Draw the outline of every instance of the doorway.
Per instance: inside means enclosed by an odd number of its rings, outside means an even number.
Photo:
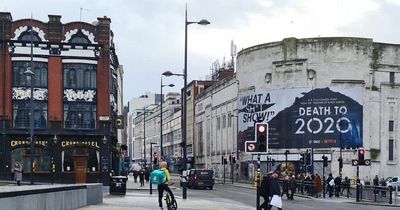
[[[75,156],[74,159],[75,177],[75,183],[86,183],[87,167],[87,156]]]

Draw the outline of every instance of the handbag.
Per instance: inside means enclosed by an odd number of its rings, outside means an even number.
[[[281,197],[277,195],[273,195],[273,196],[270,203],[272,206],[275,206],[279,208],[282,208],[282,201]]]

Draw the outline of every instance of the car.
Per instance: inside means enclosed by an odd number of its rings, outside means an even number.
[[[388,190],[389,189],[394,189],[397,188],[395,187],[400,188],[400,178],[399,176],[395,176],[393,177],[386,182]]]
[[[185,173],[188,176],[186,177],[187,183],[187,187],[190,188],[204,188],[204,189],[208,188],[212,190],[215,182],[214,181],[215,177],[214,176],[214,172],[213,170],[201,169],[192,169],[184,172],[182,177],[185,177]],[[181,178],[181,185],[183,181]]]

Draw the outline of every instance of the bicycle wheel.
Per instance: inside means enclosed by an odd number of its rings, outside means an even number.
[[[178,209],[176,200],[172,200],[172,198],[170,194],[168,193],[166,193],[166,199],[165,197],[167,209],[170,210],[176,210]]]

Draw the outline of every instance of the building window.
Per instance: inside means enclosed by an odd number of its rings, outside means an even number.
[[[394,121],[393,120],[389,120],[389,131],[394,131]]]
[[[389,141],[389,161],[394,161],[394,141],[395,140],[391,139]]]
[[[14,87],[18,87],[30,85],[31,84],[27,82],[27,77],[24,73],[30,65],[30,61],[15,61],[11,64],[13,64],[13,72],[12,77],[13,85]],[[39,62],[33,62],[34,81],[33,86],[36,87],[47,87],[47,75],[48,70],[47,63]]]
[[[232,125],[232,117],[233,117],[230,112],[228,115],[228,127],[231,127]]]
[[[222,120],[222,128],[226,128],[226,115],[223,115]]]
[[[33,31],[32,30],[32,35],[31,37],[31,33],[29,29],[26,31],[22,32],[18,38],[18,41],[22,41],[29,42],[32,40],[33,42],[37,42],[41,41],[41,38],[39,37],[37,32]]]
[[[74,44],[91,44],[91,43],[87,36],[83,34],[81,29],[78,29],[78,32],[76,34],[72,35],[71,40],[70,38],[69,43]]]
[[[97,87],[96,72],[96,65],[90,64],[71,64],[67,63],[69,64],[63,64],[64,88],[71,88],[90,89],[94,89]]]
[[[220,117],[217,117],[217,130],[221,129],[220,128]]]
[[[23,173],[29,173],[31,172],[30,157],[30,152],[29,147],[24,147],[22,148],[18,148],[14,150],[11,151],[11,162],[12,166],[14,166],[16,161],[20,162],[22,164],[23,168]],[[49,172],[50,158],[49,154],[47,150],[41,148],[35,147],[34,152],[34,166],[35,172]]]
[[[95,129],[96,125],[96,105],[92,104],[75,102],[74,104],[64,104],[64,126],[65,128],[76,129]]]
[[[390,84],[394,84],[395,82],[395,73],[394,72],[390,72]]]
[[[28,100],[14,100],[13,103],[13,127],[16,128],[28,128],[30,125],[30,101]],[[34,101],[34,127],[37,128],[46,128],[47,124],[47,102],[43,101]]]

